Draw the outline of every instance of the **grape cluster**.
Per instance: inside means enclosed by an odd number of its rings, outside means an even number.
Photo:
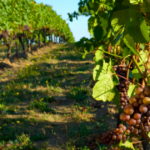
[[[7,39],[9,37],[9,33],[7,29],[2,33],[2,37],[5,39]]]
[[[125,134],[126,128],[127,127],[122,124],[121,125],[120,123],[119,128],[117,128],[114,130],[110,132],[104,133],[103,134],[101,139],[104,144],[112,145],[116,143],[118,143],[122,140],[123,143],[125,143],[128,137],[129,136]]]
[[[127,132],[130,132],[134,134],[135,135],[139,135],[141,134],[140,123],[142,123],[144,127],[144,130],[148,132],[150,129],[149,125],[150,117],[150,86],[145,86],[145,88],[144,89],[140,87],[136,88],[135,92],[136,94],[132,97],[129,100],[129,104],[127,104],[123,110],[123,112],[124,113],[120,114],[120,120],[127,122],[128,126]]]
[[[135,91],[136,94],[132,97],[129,99],[129,103],[125,105],[125,107],[122,114],[120,114],[120,120],[125,122],[127,123],[127,127],[122,124],[119,125],[119,128],[117,128],[114,130],[110,132],[104,133],[103,134],[101,138],[102,142],[105,144],[114,145],[112,144],[119,143],[121,139],[124,144],[128,138],[133,135],[137,135],[137,136],[141,135],[142,130],[141,132],[140,124],[142,123],[145,131],[148,132],[150,131],[150,92],[150,86],[148,85],[144,87],[146,88],[137,87]]]
[[[13,40],[17,37],[14,35],[10,38]]]
[[[2,33],[3,38],[6,39],[8,38],[8,34],[6,33]]]
[[[29,31],[30,30],[28,25],[24,25],[23,30],[24,31]]]
[[[122,65],[116,65],[118,66],[113,66],[114,71],[118,74],[124,77],[126,77],[127,67],[128,66]],[[125,80],[119,77],[119,78],[120,81]]]
[[[120,94],[121,108],[122,110],[128,102],[129,101],[129,97],[128,97],[127,93],[129,86],[130,82],[125,80],[126,79],[124,79],[120,77],[119,78],[119,82],[120,84],[115,87],[118,89],[118,90]],[[122,77],[126,77],[127,71],[127,67],[125,66],[115,66],[117,67],[114,66],[113,68],[115,72],[119,75],[124,76]]]

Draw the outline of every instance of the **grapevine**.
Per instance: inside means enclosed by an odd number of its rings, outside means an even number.
[[[135,136],[140,140],[143,145],[143,150],[148,150],[144,144],[143,138],[150,142],[150,136],[149,138],[150,128],[150,81],[149,73],[150,63],[150,11],[149,7],[150,5],[150,1],[146,0],[137,0],[133,1],[121,0],[110,1],[104,0],[105,1],[89,0],[86,1],[82,0],[78,3],[79,7],[79,11],[72,14],[68,13],[70,20],[71,21],[81,15],[91,16],[88,21],[88,29],[93,38],[89,39],[83,38],[80,41],[76,42],[77,48],[83,48],[86,54],[89,53],[95,53],[95,66],[93,70],[93,79],[95,83],[92,95],[95,100],[100,101],[110,101],[117,105],[120,114],[119,121],[122,121],[116,129],[109,131],[101,136],[101,140],[103,143],[115,146],[118,143],[117,147],[125,149],[127,148],[134,149],[133,142],[131,137]],[[90,46],[83,44],[85,40],[91,42]]]
[[[28,50],[32,50],[32,45],[35,40],[38,41],[38,45],[41,46],[41,39],[45,46],[46,44],[46,37],[49,36],[49,42],[52,42],[52,37],[53,35],[57,37],[59,36],[59,42],[67,43],[71,43],[74,42],[74,38],[66,21],[64,20],[58,15],[56,13],[52,8],[51,6],[41,4],[37,4],[34,0],[12,0],[8,1],[2,1],[1,4],[0,11],[5,13],[1,15],[1,20],[3,20],[4,21],[0,23],[0,40],[3,40],[8,48],[7,55],[9,59],[11,55],[11,47],[14,40],[15,40],[16,46],[16,55],[18,55],[17,42],[20,42],[24,55],[25,53],[25,42],[26,40]],[[54,41],[55,43],[55,39],[54,37]],[[31,41],[30,43],[29,45],[29,41]],[[51,41],[50,39],[51,36]]]

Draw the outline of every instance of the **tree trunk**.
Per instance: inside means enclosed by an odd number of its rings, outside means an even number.
[[[55,42],[55,33],[54,35],[54,44]]]
[[[61,44],[62,40],[61,37],[59,37],[59,41]]]
[[[10,58],[11,50],[11,41],[10,41],[8,42],[7,42],[6,46],[8,47],[7,54],[7,58]]]
[[[27,46],[27,50],[30,51],[31,50],[29,42],[29,41],[28,37],[26,40]]]
[[[25,53],[25,48],[24,44],[23,39],[20,35],[18,38],[20,43],[21,43],[22,48],[23,52],[24,55]]]
[[[39,48],[41,45],[40,38],[40,34],[38,34],[38,44]]]
[[[49,36],[49,44],[50,42],[50,34]]]
[[[44,32],[43,36],[44,40],[43,41],[44,45],[46,45],[46,38],[45,40],[46,37]]]
[[[46,36],[44,29],[42,35],[43,36],[43,40],[44,46],[46,43],[46,38],[45,40]]]
[[[30,43],[29,46],[29,47],[31,50],[32,52],[32,48],[31,47],[34,41],[34,38],[32,38]]]
[[[17,42],[17,38],[15,38],[15,42],[16,52],[16,56],[18,56],[18,47]]]

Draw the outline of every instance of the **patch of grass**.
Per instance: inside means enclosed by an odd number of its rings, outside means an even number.
[[[31,136],[31,140],[34,141],[45,140],[49,137],[41,133],[36,133],[35,135]]]
[[[45,97],[42,99],[43,101],[51,103],[52,102],[56,101],[54,97],[50,96],[51,97]]]
[[[84,63],[77,63],[78,60],[82,60],[82,54],[72,48],[68,47],[68,48],[53,50],[48,53],[44,48],[42,53],[36,56],[29,55],[26,60],[22,59],[15,63],[21,66],[16,75],[15,70],[13,70],[13,76],[6,74],[11,74],[11,71],[6,72],[2,77],[10,79],[10,81],[3,83],[0,87],[2,90],[0,94],[0,111],[1,115],[0,130],[0,144],[10,144],[6,150],[47,150],[46,143],[39,147],[39,144],[33,146],[33,142],[39,141],[43,144],[45,139],[52,138],[57,138],[55,137],[51,137],[54,133],[61,138],[62,134],[60,131],[60,124],[56,125],[55,122],[61,122],[65,124],[65,128],[61,128],[68,134],[69,132],[70,141],[64,141],[64,146],[66,150],[76,150],[76,144],[80,150],[90,150],[83,145],[86,136],[92,133],[93,128],[89,124],[90,128],[88,126],[88,122],[92,116],[90,107],[85,107],[89,104],[85,103],[88,99],[86,99],[89,95],[88,89],[83,87],[84,86],[82,82],[82,78],[86,79],[87,74],[83,74],[85,71],[90,71],[90,64]],[[76,102],[81,104],[75,108],[73,112],[70,108],[71,104],[74,105],[74,102],[69,102],[66,98],[66,94],[68,91],[67,97],[76,101]],[[67,102],[68,110],[67,108],[63,117],[61,110],[61,102],[66,108],[66,101]],[[54,97],[49,95],[53,95],[57,97],[65,97],[65,99],[60,99],[60,104],[57,98],[57,103],[49,104],[55,101]],[[78,121],[78,124],[74,125],[70,128],[70,121],[69,119],[73,120],[74,124]],[[91,122],[91,124],[99,128],[103,127],[102,125]],[[51,133],[52,126],[56,126],[56,132]],[[55,104],[58,114],[54,111],[52,107]],[[14,117],[18,117],[15,113],[19,112],[19,117],[18,119]],[[54,120],[54,124],[52,125],[51,119]],[[11,116],[12,118],[7,117],[7,114]],[[57,146],[57,142],[52,146]],[[65,62],[59,61],[57,60],[62,60]],[[14,78],[12,81],[10,77]],[[60,113],[58,112],[60,107]],[[81,76],[77,74],[82,74]],[[52,147],[49,145],[50,149]],[[66,128],[67,125],[69,128]],[[28,63],[25,65],[23,64]],[[43,128],[45,131],[44,133]]]
[[[46,102],[38,101],[34,100],[36,101],[31,101],[30,104],[30,109],[35,109],[36,108],[41,112],[49,112],[54,113],[56,112],[52,109],[48,107],[48,103]]]
[[[14,107],[9,107],[11,108],[6,109],[7,112],[11,114],[14,114],[16,111],[15,112]]]
[[[82,55],[82,54],[77,52],[75,53],[71,51],[67,52],[66,52],[64,56],[60,56],[56,59],[60,60],[65,59],[73,61],[74,60],[81,60],[79,61],[83,60]],[[66,53],[67,53],[67,54],[66,55]]]
[[[31,139],[30,141],[30,136],[29,136],[26,134],[22,133],[22,135],[18,136],[20,135],[16,135],[16,137],[20,142],[22,146],[34,147],[32,145]]]
[[[20,135],[16,135],[17,140],[18,142],[16,143],[19,143],[19,147],[18,144],[14,144],[14,143],[15,142],[11,141],[11,145],[12,143],[13,145],[6,149],[9,150],[38,150],[35,146],[34,148],[32,141],[30,140],[30,136],[29,136],[26,134],[22,133],[22,135],[18,136]]]
[[[75,144],[75,139],[70,139],[68,143],[67,141],[65,146],[64,144],[63,147],[65,147],[66,150],[75,150],[76,149]]]
[[[14,145],[12,146],[11,146],[7,149],[3,149],[6,150],[39,150],[37,148],[33,146],[34,147],[29,146],[31,147],[27,146],[20,146]]]
[[[6,76],[7,75],[1,75],[1,79],[4,79]]]
[[[6,74],[12,74],[12,71],[7,71]]]
[[[5,111],[5,105],[4,104],[0,104],[0,112],[1,114],[4,109]]]
[[[43,66],[39,67],[38,65],[26,65],[24,68],[20,68],[20,69],[17,73],[18,78],[20,79],[33,78],[34,80],[35,76],[48,76],[49,75],[49,71],[48,73],[44,68],[41,67]]]
[[[81,150],[90,150],[89,147],[88,149],[86,145],[84,148],[78,148]]]
[[[57,86],[57,87],[51,85],[47,85],[47,89],[52,92],[57,93],[62,93],[61,88]]]
[[[72,118],[75,122],[81,122],[82,120],[81,111],[77,110],[75,111],[71,114]]]
[[[27,64],[25,68],[20,68],[20,69],[17,73],[18,78],[20,79],[29,78],[31,76],[36,76],[40,75],[40,72],[38,71],[38,67],[34,65],[33,66],[29,66]]]
[[[103,144],[99,145],[97,142],[97,144],[99,148],[99,150],[107,150],[108,148],[109,147]]]
[[[99,128],[103,131],[105,131],[109,128],[108,127],[105,123],[101,123],[97,122],[96,123],[95,127],[98,128]]]
[[[85,123],[82,123],[78,125],[75,125],[69,128],[69,137],[71,138],[75,138],[76,139],[76,143],[78,147],[84,144],[84,141],[87,135],[92,134],[93,130],[92,132],[92,129],[89,129]]]
[[[82,65],[78,67],[77,67],[73,70],[76,72],[80,72],[81,70],[81,72],[89,70],[90,67],[88,67],[92,64],[84,65],[86,64]],[[92,70],[91,69],[91,71],[92,71]]]
[[[88,94],[87,96],[88,92],[88,90],[86,88],[82,87],[75,87],[71,89],[71,90],[67,95],[68,98],[71,98],[77,101],[81,101],[87,98]]]

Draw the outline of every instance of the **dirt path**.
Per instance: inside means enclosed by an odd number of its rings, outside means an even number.
[[[85,146],[91,147],[95,145],[95,149],[99,149],[95,143],[94,139],[96,135],[98,136],[107,131],[116,128],[117,123],[116,116],[118,112],[116,106],[107,101],[107,103],[95,101],[92,97],[92,90],[90,86],[92,82],[92,70],[94,63],[91,55],[88,55],[86,59],[82,59],[82,53],[72,48],[72,46],[67,46],[52,44],[49,46],[39,49],[31,54],[29,52],[26,59],[15,59],[13,63],[11,63],[6,59],[0,62],[1,66],[0,73],[0,88],[1,92],[0,97],[0,111],[1,115],[0,130],[2,131],[0,135],[0,145],[5,149],[13,149],[16,145],[19,150],[21,145],[25,149],[56,150],[73,150],[77,149],[86,150]],[[102,149],[112,149],[102,144],[99,144]]]

